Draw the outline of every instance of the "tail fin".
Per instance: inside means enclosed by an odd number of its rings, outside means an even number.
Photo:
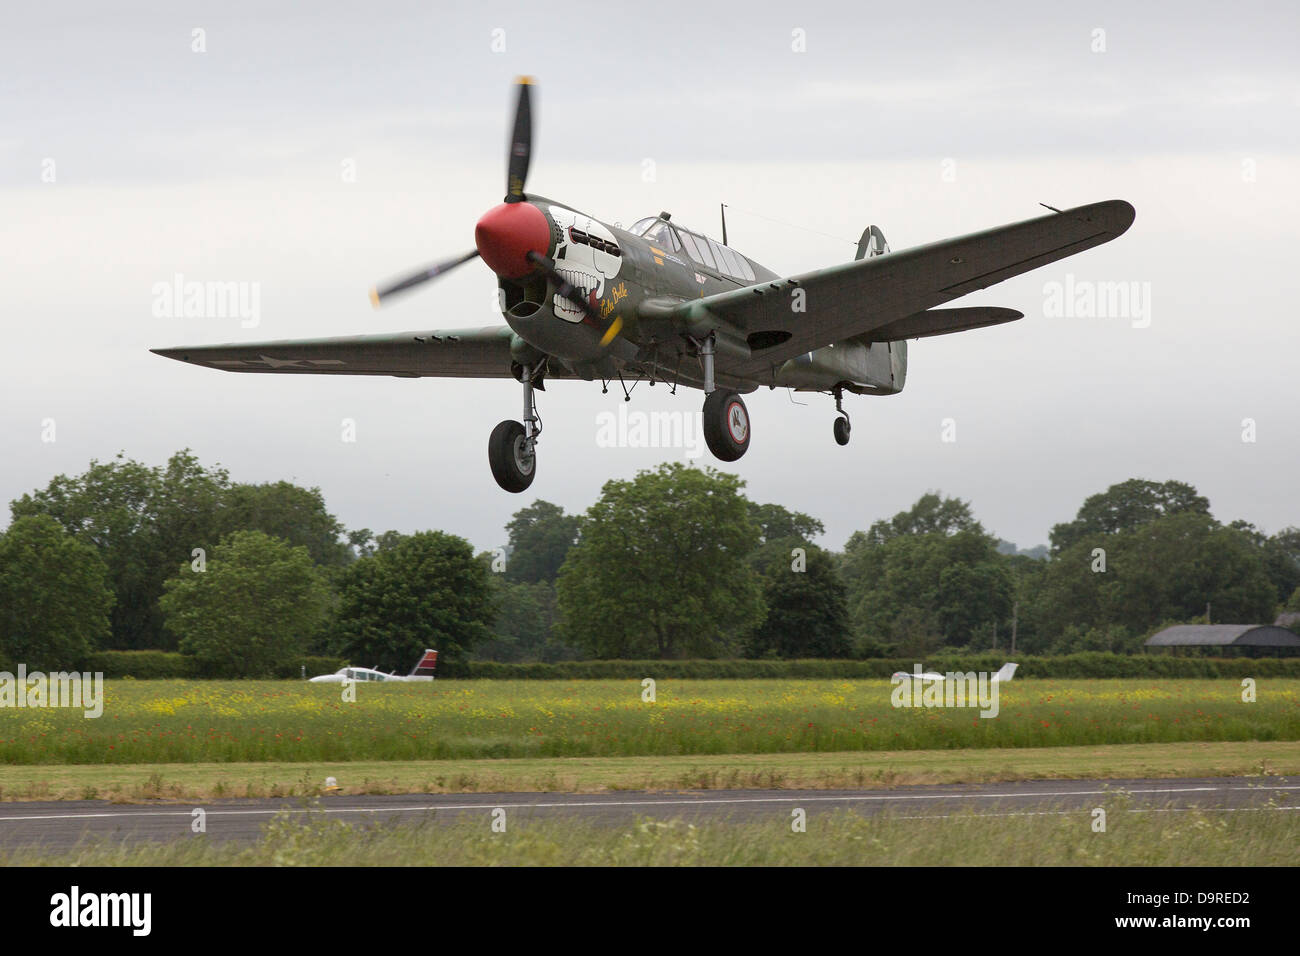
[[[438,653],[436,650],[426,649],[422,657],[408,676],[416,676],[433,678],[436,668]]]
[[[904,388],[907,371],[907,343],[904,338],[896,341],[880,340],[880,344],[888,357],[890,380],[890,388],[881,394],[895,394]],[[858,244],[854,260],[860,260],[888,254],[891,250],[880,228],[873,224],[865,229]],[[877,343],[868,335],[859,337],[869,349],[877,350]]]
[[[992,680],[1000,682],[1010,682],[1013,678],[1015,672],[1018,666],[1016,663],[1009,662],[1004,664],[1002,668],[994,674]]]
[[[881,230],[874,223],[864,231],[858,245],[855,260],[882,255],[890,252],[890,248]]]

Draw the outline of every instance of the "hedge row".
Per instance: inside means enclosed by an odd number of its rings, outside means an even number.
[[[875,659],[859,660],[751,660],[747,659],[642,661],[604,660],[546,663],[448,662],[439,667],[439,677],[461,679],[555,680],[596,679],[776,679],[783,678],[844,679],[887,678],[897,671],[913,672],[915,659]],[[1124,655],[1102,652],[1087,652],[1068,655],[1034,657],[1017,655],[1017,677],[1068,679],[1073,678],[1193,678],[1300,677],[1300,658],[1233,658],[1179,657],[1160,654]],[[106,678],[160,679],[201,678],[219,679],[229,675],[200,671],[191,657],[170,651],[102,651],[91,655],[83,669],[104,674]],[[937,656],[922,662],[926,671],[948,672],[995,671],[1007,660],[1006,655],[986,654],[963,656]],[[347,662],[337,657],[310,656],[285,661],[270,676],[287,679],[313,676],[335,672]]]
[[[465,662],[442,669],[441,676],[468,679],[659,679],[766,679],[787,678],[838,679],[888,678],[897,671],[913,672],[915,659],[830,660],[698,660],[636,661],[604,660],[546,663]],[[1196,658],[1159,655],[1123,655],[1100,652],[1087,652],[1069,655],[1036,657],[1017,655],[1017,677],[1068,679],[1073,678],[1133,678],[1156,677],[1183,678],[1300,677],[1300,658]],[[1004,655],[933,657],[922,663],[926,671],[946,672],[997,671],[1008,658]]]
[[[230,675],[198,667],[194,658],[180,653],[152,650],[102,651],[91,654],[82,670],[103,673],[106,678],[163,679],[196,678],[221,679]],[[288,660],[276,666],[270,678],[300,678],[304,671],[308,677],[335,672],[346,663],[336,657],[318,656],[305,656]]]

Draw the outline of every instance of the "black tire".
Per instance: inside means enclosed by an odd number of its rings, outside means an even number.
[[[851,427],[848,417],[840,416],[834,422],[833,429],[835,440],[839,445],[844,446],[848,444],[850,439]]]
[[[498,424],[491,433],[489,441],[489,460],[493,477],[501,488],[512,493],[521,493],[530,486],[536,474],[536,455],[527,451],[525,430],[521,423],[507,420]]]
[[[703,429],[707,445],[714,456],[721,461],[735,461],[744,455],[749,446],[752,431],[747,409],[741,397],[733,391],[716,390],[706,396],[703,412]]]

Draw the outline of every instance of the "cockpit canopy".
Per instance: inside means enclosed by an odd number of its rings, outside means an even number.
[[[375,669],[355,667],[346,667],[341,669],[336,673],[348,679],[356,681],[384,681],[389,680],[391,675],[385,674]]]
[[[656,243],[676,253],[684,251],[696,263],[712,271],[740,282],[755,282],[755,275],[752,267],[745,257],[726,246],[702,235],[688,231],[660,216],[638,220],[628,231],[650,242]]]

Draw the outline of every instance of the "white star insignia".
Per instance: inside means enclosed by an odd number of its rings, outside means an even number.
[[[260,353],[257,359],[242,359],[216,360],[211,364],[227,366],[252,365],[263,365],[272,369],[288,367],[343,365],[347,364],[341,360],[320,360],[298,359],[280,360]]]

